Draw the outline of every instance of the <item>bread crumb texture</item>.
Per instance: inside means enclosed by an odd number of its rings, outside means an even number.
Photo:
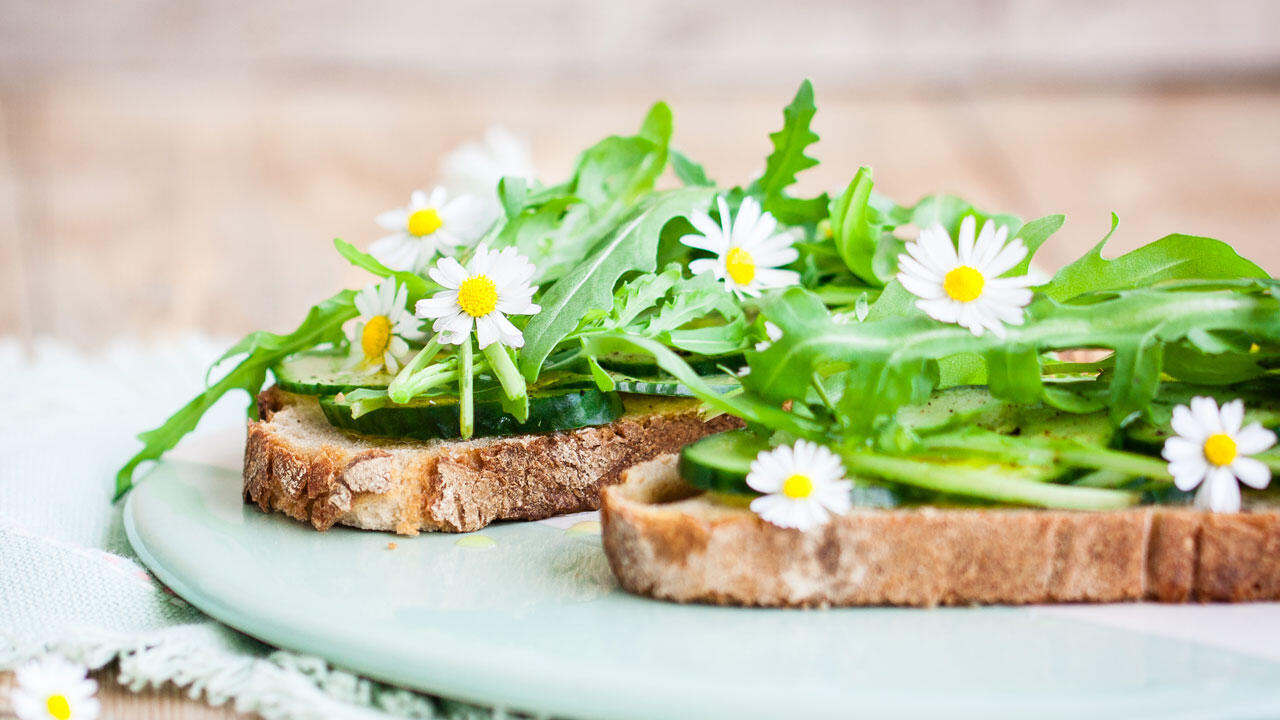
[[[1280,513],[1273,510],[1216,515],[1187,508],[1152,506],[1119,511],[1091,512],[1026,509],[945,509],[857,510],[809,533],[772,526],[745,509],[693,491],[678,479],[676,455],[666,455],[624,471],[622,484],[603,489],[603,543],[610,563],[622,586],[631,592],[671,601],[735,605],[796,607],[886,605],[916,606],[1140,601],[1181,602],[1236,602],[1280,599]]]
[[[472,532],[496,520],[531,520],[599,508],[601,487],[616,482],[623,469],[665,453],[670,453],[704,435],[741,426],[736,418],[724,416],[704,422],[695,400],[626,396],[627,414],[609,425],[553,433],[455,441],[411,441],[360,436],[334,428],[325,419],[316,398],[269,388],[258,396],[259,420],[248,423],[244,465],[244,499],[267,512],[280,512],[323,531],[337,524],[409,535],[423,531]]]

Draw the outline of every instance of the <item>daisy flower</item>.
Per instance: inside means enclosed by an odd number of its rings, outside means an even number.
[[[752,197],[744,198],[735,218],[731,218],[725,199],[721,196],[718,200],[720,219],[719,225],[706,213],[696,211],[688,217],[700,234],[691,234],[681,237],[681,243],[689,247],[714,253],[718,257],[696,259],[688,266],[695,275],[709,272],[724,283],[726,288],[741,298],[745,295],[757,297],[765,290],[799,284],[799,273],[779,268],[797,259],[798,251],[792,247],[796,237],[790,232],[777,232],[778,222],[769,212],[762,212],[758,202]]]
[[[528,147],[521,139],[504,128],[495,126],[487,129],[482,142],[469,142],[457,148],[444,157],[440,166],[442,184],[452,192],[472,195],[482,204],[486,227],[502,215],[502,207],[496,191],[499,181],[505,177],[516,177],[531,181],[535,175]]]
[[[1178,434],[1167,439],[1162,452],[1177,488],[1185,492],[1200,486],[1195,498],[1195,506],[1214,512],[1239,512],[1241,505],[1241,494],[1237,481],[1257,489],[1267,488],[1271,477],[1270,469],[1263,462],[1248,456],[1265,451],[1276,443],[1276,434],[1255,422],[1243,429],[1244,404],[1239,399],[1223,404],[1220,410],[1214,398],[1194,396],[1189,406],[1179,405],[1173,409],[1172,428]]]
[[[348,366],[363,374],[374,374],[384,370],[389,374],[397,374],[403,362],[401,358],[409,351],[408,340],[421,340],[426,334],[420,330],[420,323],[406,308],[408,286],[399,285],[394,278],[389,277],[378,283],[367,286],[356,295],[354,303],[361,316],[350,335],[351,353]]]
[[[446,289],[429,298],[418,301],[414,310],[419,318],[434,319],[433,329],[444,344],[462,344],[474,328],[481,350],[496,341],[512,348],[520,348],[523,344],[523,334],[507,319],[507,315],[531,315],[540,311],[541,307],[530,301],[537,288],[528,284],[537,268],[510,246],[500,251],[491,251],[481,244],[466,267],[453,258],[441,258],[429,273],[431,278]]]
[[[828,522],[831,514],[844,515],[851,507],[852,482],[844,478],[844,468],[838,457],[827,448],[805,440],[799,440],[792,446],[784,446],[761,452],[751,464],[746,481],[751,488],[765,494],[750,502],[750,509],[764,520],[777,526],[805,531]]]
[[[100,701],[95,697],[97,682],[87,678],[87,669],[55,656],[48,656],[28,663],[17,670],[15,676],[17,683],[12,692],[11,700],[13,709],[20,720],[93,720],[99,716]]]
[[[369,253],[386,267],[399,271],[421,272],[436,255],[470,244],[480,237],[487,227],[483,204],[474,196],[463,194],[450,199],[446,189],[438,186],[430,194],[420,191],[412,192],[408,206],[380,213],[376,219],[378,225],[392,233],[370,244]]]
[[[898,255],[899,271],[897,279],[910,292],[919,298],[915,305],[931,317],[942,322],[958,324],[980,337],[987,329],[998,337],[1006,336],[1004,324],[1021,325],[1024,321],[1024,309],[1032,300],[1032,292],[1026,288],[1038,283],[1032,276],[1000,277],[1027,256],[1027,249],[1019,238],[1006,243],[1007,227],[997,228],[988,220],[975,241],[975,218],[967,215],[962,222],[958,236],[958,249],[941,224],[921,231],[917,240],[906,245],[907,254]]]

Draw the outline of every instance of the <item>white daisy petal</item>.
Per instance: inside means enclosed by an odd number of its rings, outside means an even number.
[[[1211,472],[1198,492],[1195,501],[1196,506],[1217,513],[1232,513],[1239,512],[1241,505],[1241,496],[1238,483],[1228,468],[1215,468]]]
[[[1167,460],[1174,463],[1186,460],[1199,460],[1203,458],[1202,443],[1197,443],[1180,436],[1170,436],[1163,445],[1162,456]]]
[[[402,208],[398,208],[380,213],[375,218],[375,223],[386,230],[401,232],[405,230],[409,214],[407,210]]]
[[[1240,431],[1243,421],[1244,409],[1243,400],[1237,399],[1232,401],[1224,403],[1221,407],[1220,412],[1221,423],[1223,431],[1229,434],[1234,435]]]
[[[936,320],[947,323],[956,323],[959,317],[960,304],[946,297],[936,299],[920,300],[916,302],[917,307]]]
[[[1199,453],[1204,440],[1208,434],[1197,421],[1188,407],[1183,405],[1178,405],[1173,408],[1171,425],[1174,431],[1180,436],[1194,445]]]
[[[1263,489],[1267,487],[1271,478],[1270,469],[1261,461],[1248,457],[1237,457],[1230,465],[1231,472],[1243,483],[1255,489]]]
[[[1185,492],[1194,488],[1202,482],[1209,471],[1209,465],[1202,459],[1189,458],[1185,460],[1170,463],[1168,467],[1170,473],[1174,478],[1174,483],[1177,488]]]
[[[1190,408],[1193,416],[1206,436],[1222,431],[1222,424],[1217,402],[1211,397],[1193,397],[1190,402]]]
[[[1028,253],[1026,246],[1018,238],[1004,246],[992,260],[980,268],[987,276],[994,278],[1002,275],[1010,270],[1024,259]]]
[[[1274,446],[1277,441],[1276,433],[1263,427],[1260,423],[1255,422],[1243,428],[1235,438],[1237,445],[1237,451],[1242,454],[1252,455],[1264,452]]]
[[[475,319],[477,342],[480,349],[484,349],[494,342],[498,340],[498,332],[493,322],[491,313],[490,315],[482,316]]]
[[[440,258],[435,267],[430,270],[429,276],[440,285],[453,290],[457,290],[461,283],[470,276],[468,272],[455,258]]]
[[[962,219],[957,238],[957,259],[959,264],[966,265],[972,265],[975,246],[975,234],[976,220],[973,215],[968,215]],[[984,233],[990,226],[989,222],[984,227]]]
[[[900,272],[897,276],[898,281],[912,294],[924,300],[933,300],[946,296],[941,283],[933,282],[905,272]],[[902,255],[901,259],[911,260]]]

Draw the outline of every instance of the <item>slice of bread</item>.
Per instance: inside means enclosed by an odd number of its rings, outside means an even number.
[[[363,437],[330,426],[314,397],[288,393],[273,387],[258,395],[259,421],[249,423],[244,463],[244,499],[268,512],[278,511],[323,531],[337,524],[409,535],[422,531],[471,532],[498,520],[531,520],[599,508],[600,486],[618,481],[620,470],[663,453],[669,453],[707,434],[741,426],[738,419],[726,415],[704,422],[694,399],[624,396],[627,415],[609,425],[545,434],[426,442]]]
[[[918,508],[895,510],[856,510],[808,533],[771,526],[746,508],[746,499],[702,493],[680,480],[676,455],[665,455],[623,472],[623,483],[603,490],[603,544],[612,569],[626,590],[671,601],[760,606],[954,605],[1140,601],[1255,601],[1280,599],[1280,513],[1272,507],[1257,507],[1242,513],[1216,515],[1184,507],[1148,506],[1120,511],[1090,512],[1025,509]]]

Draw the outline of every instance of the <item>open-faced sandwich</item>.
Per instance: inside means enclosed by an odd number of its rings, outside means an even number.
[[[905,208],[873,192],[869,171],[861,169],[842,195],[787,217],[805,230],[806,272],[817,272],[821,282],[765,293],[747,312],[763,341],[747,352],[741,391],[720,394],[677,354],[649,339],[620,332],[596,334],[586,344],[588,354],[645,353],[715,411],[742,418],[747,428],[709,437],[624,472],[622,484],[604,489],[603,542],[613,570],[627,590],[667,600],[760,606],[890,605],[1129,601],[1280,600],[1280,499],[1267,487],[1280,462],[1274,429],[1280,426],[1280,282],[1219,240],[1173,234],[1110,261],[1101,255],[1106,238],[1050,279],[1030,268],[1031,255],[1064,223],[1061,215],[1028,222],[982,213],[954,198],[929,198]]]
[[[286,334],[255,332],[230,348],[212,371],[232,359],[236,365],[158,428],[139,436],[146,446],[117,474],[117,493],[125,494],[140,463],[159,458],[189,432],[220,397],[236,389],[252,394],[242,489],[246,501],[326,529],[336,524],[403,533],[475,530],[499,519],[533,519],[598,508],[600,487],[637,462],[674,451],[709,433],[742,425],[734,416],[705,417],[687,387],[661,371],[647,354],[590,353],[584,344],[594,335],[618,333],[645,338],[674,351],[724,393],[737,388],[743,350],[754,344],[753,299],[769,289],[819,281],[819,269],[802,267],[799,223],[815,201],[796,201],[781,193],[807,161],[791,137],[780,137],[763,176],[747,189],[720,196],[702,168],[671,148],[672,118],[667,105],[653,106],[636,136],[610,136],[581,153],[570,179],[555,186],[516,176],[503,178],[487,197],[414,192],[408,206],[380,214],[376,222],[391,233],[363,251],[339,239],[334,244],[344,259],[377,277],[361,291],[344,290],[312,307],[299,327]],[[813,95],[806,82],[800,96],[811,108]],[[497,215],[486,219],[482,206],[487,199]]]

